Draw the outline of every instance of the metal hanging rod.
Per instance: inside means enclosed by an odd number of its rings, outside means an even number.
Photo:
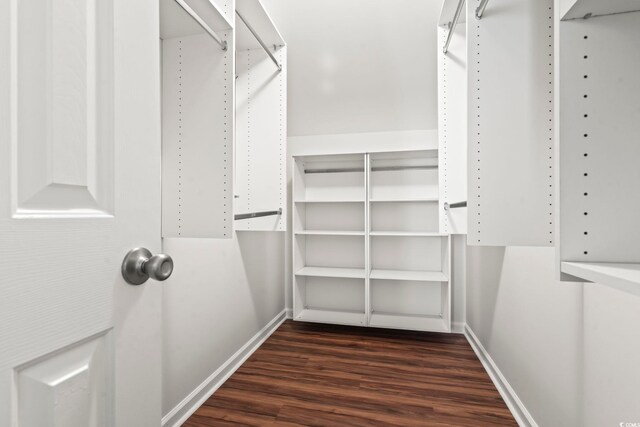
[[[227,41],[221,39],[189,6],[182,0],[174,0],[183,10],[203,28],[221,47],[223,51],[226,51],[228,46]]]
[[[445,43],[443,47],[443,53],[446,54],[454,32],[457,25],[461,13],[464,7],[465,0],[459,0],[453,19],[449,26],[449,32]]]
[[[370,170],[374,172],[379,171],[390,171],[405,170],[428,169],[436,169],[439,167],[436,165],[423,165],[421,166],[400,166],[378,167],[372,167]],[[326,169],[312,169],[304,170],[305,174],[324,173],[334,173],[357,172],[364,172],[364,168],[328,168]]]
[[[234,216],[234,220],[241,220],[261,217],[277,215],[282,215],[282,208],[279,209],[275,211],[268,211],[256,212],[244,214],[238,214]]]
[[[465,202],[450,203],[452,204],[446,203],[444,205],[444,210],[447,211],[451,209],[465,207],[467,207],[467,201],[463,201]]]
[[[475,11],[475,15],[476,19],[481,19],[488,2],[488,0],[481,0],[479,5],[476,9]]]
[[[281,71],[282,67],[266,45],[260,37],[252,27],[236,9],[236,14],[242,21],[256,39],[261,46],[271,59],[278,68],[279,71]]]

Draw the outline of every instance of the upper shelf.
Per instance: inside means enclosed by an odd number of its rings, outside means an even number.
[[[562,20],[577,19],[587,16],[598,16],[636,11],[640,11],[640,1],[636,0],[570,0],[567,2],[563,3],[563,12],[566,11],[562,16]]]
[[[280,47],[285,45],[285,42],[260,0],[236,0],[236,9],[260,36],[266,45],[271,49],[274,45]],[[261,49],[261,46],[241,20],[236,19],[236,46],[238,50]]]
[[[562,272],[592,282],[598,283],[616,288],[620,290],[640,296],[640,264],[628,263],[596,263],[574,262],[561,262],[561,268]]]
[[[161,39],[167,39],[202,34],[206,31],[180,6],[176,0],[160,0],[160,35]],[[232,29],[233,25],[226,18],[216,5],[208,0],[181,0],[184,4],[195,12],[200,18],[206,24],[214,31],[224,31]]]
[[[438,22],[438,26],[442,27],[447,28],[448,24],[453,21],[453,19],[459,0],[445,0],[442,7],[440,17]],[[465,23],[466,21],[466,7],[463,8],[458,21],[458,24]]]

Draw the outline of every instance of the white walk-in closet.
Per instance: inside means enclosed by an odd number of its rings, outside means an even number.
[[[640,0],[4,0],[0,10],[0,427],[425,426],[640,427]]]

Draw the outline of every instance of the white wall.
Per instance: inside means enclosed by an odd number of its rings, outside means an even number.
[[[534,418],[540,426],[580,426],[582,378],[582,290],[580,284],[562,283],[555,280],[555,250],[551,248],[511,247],[479,247],[469,246],[467,250],[467,323],[489,353]]]
[[[622,422],[640,422],[640,367],[637,356],[640,351],[640,298],[596,284],[579,284],[556,281],[555,249],[535,247],[467,247],[467,324],[479,339],[537,424],[542,427],[567,426],[583,427],[617,426]]]
[[[163,327],[163,415],[167,414],[202,383],[272,319],[284,309],[284,232],[236,232],[233,239],[164,239],[163,250],[174,258],[175,269],[171,278],[161,284],[164,290]]]
[[[618,426],[622,423],[640,423],[640,297],[598,284],[585,284],[584,301],[584,427]]]
[[[288,102],[289,136],[437,128],[437,75],[436,26],[441,4],[438,0],[263,0],[265,5],[287,42],[289,55]]]

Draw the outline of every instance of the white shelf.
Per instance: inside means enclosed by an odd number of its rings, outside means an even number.
[[[439,332],[450,332],[441,316],[411,315],[405,315],[379,312],[375,312],[371,314],[369,325],[373,327],[379,327],[401,329],[417,330]]]
[[[326,277],[341,278],[348,278],[365,279],[366,275],[365,269],[353,268],[344,268],[322,267],[304,267],[295,273],[298,276]]]
[[[372,269],[369,278],[373,279],[411,281],[440,282],[448,282],[448,277],[443,272],[423,271],[392,270]]]
[[[447,237],[447,235],[445,234],[433,232],[415,232],[393,231],[371,231],[369,236],[379,236],[402,237]]]
[[[573,262],[561,262],[561,272],[592,282],[598,283],[616,288],[620,290],[638,295],[640,295],[640,264],[634,263],[595,263]]]
[[[562,18],[562,20],[576,19],[582,18],[587,14],[591,14],[591,16],[597,16],[615,14],[637,11],[640,10],[640,3],[636,0],[609,0],[605,1],[599,0],[574,0],[572,5],[566,12]]]
[[[260,0],[236,0],[235,8],[242,15],[261,37],[267,46],[271,47],[275,45],[279,47],[285,44],[284,40]],[[256,49],[260,49],[261,47],[255,38],[238,18],[237,21],[236,46],[238,50]]]
[[[402,199],[380,198],[370,198],[370,203],[395,203],[416,202],[427,202],[431,203],[435,202],[439,202],[439,197],[433,197],[431,198],[406,198]]]
[[[304,308],[295,318],[296,320],[301,321],[338,324],[343,324],[356,325],[360,326],[365,324],[366,316],[364,312],[349,311],[327,310],[314,309]]]
[[[182,8],[175,0],[162,0],[159,2],[160,16],[160,38],[167,39],[189,36],[199,34],[205,34],[204,29],[190,16]],[[195,2],[191,0],[186,0],[186,5],[193,10],[198,17],[213,30],[217,32],[221,32],[229,30],[233,28],[233,24],[227,18],[214,2]]]
[[[317,200],[295,200],[294,203],[364,203],[364,199],[347,199],[343,200],[329,199],[321,199]]]
[[[362,231],[353,231],[331,230],[301,230],[294,233],[297,235],[318,235],[341,236],[364,236],[366,232]]]

